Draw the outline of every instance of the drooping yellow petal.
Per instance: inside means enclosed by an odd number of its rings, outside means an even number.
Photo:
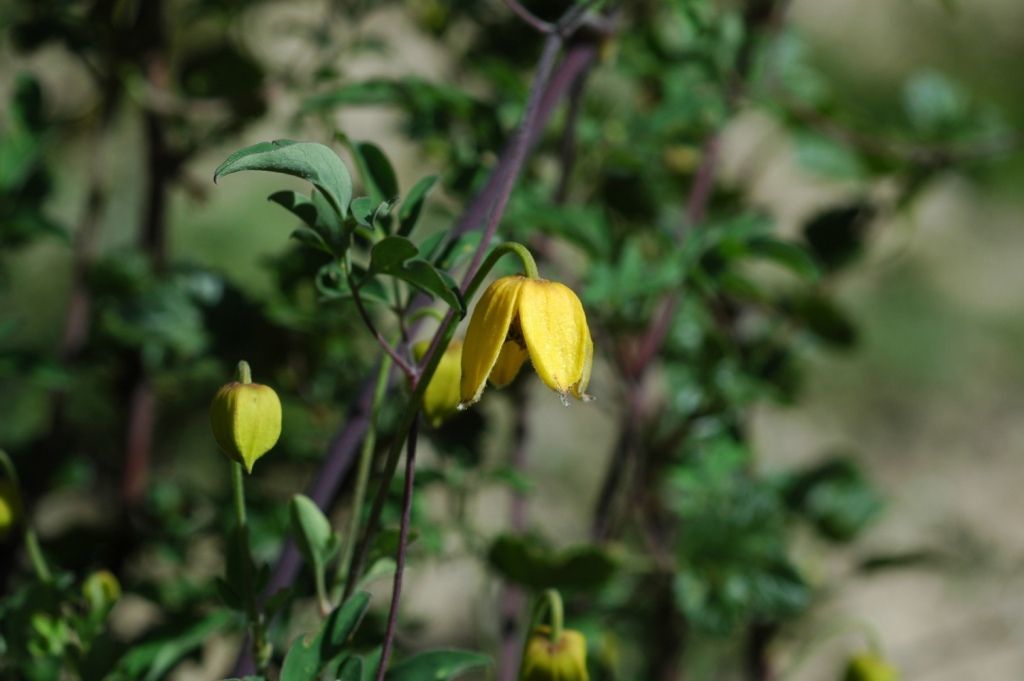
[[[460,389],[462,341],[456,340],[451,342],[444,352],[424,394],[423,403],[423,411],[429,423],[435,428],[456,411],[460,401]],[[429,341],[414,346],[414,353],[418,359],[422,358],[429,346]]]
[[[515,378],[521,367],[528,357],[526,349],[516,340],[506,340],[502,347],[497,360],[491,372],[489,379],[492,385],[499,388],[506,386]]]
[[[579,631],[564,629],[559,640],[555,642],[551,642],[549,626],[539,626],[534,629],[526,644],[519,677],[522,681],[589,681],[586,663],[587,646],[585,637]]]
[[[586,391],[589,384],[592,370],[593,356],[593,342],[588,328],[585,324],[586,335],[585,352],[583,372],[580,381],[573,386],[571,391],[574,397],[581,400],[586,401],[593,399]]]
[[[585,315],[581,302],[572,290],[560,283],[537,279],[531,279],[524,282],[518,299],[519,323],[533,366],[544,383],[562,395],[582,393],[585,375],[589,381],[589,366],[593,350]]]
[[[516,311],[521,288],[527,280],[520,276],[502,277],[493,282],[482,295],[472,314],[464,341],[461,368],[461,406],[465,407],[478,401],[488,378],[497,361]]]

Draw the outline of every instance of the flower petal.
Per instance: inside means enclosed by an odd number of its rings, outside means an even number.
[[[461,407],[465,407],[478,401],[488,378],[497,361],[516,312],[521,287],[526,280],[520,276],[502,277],[493,282],[481,296],[472,314],[464,340],[461,367]]]
[[[585,377],[589,380],[589,359],[592,355],[592,345],[584,311],[581,303],[573,291],[561,283],[531,278],[523,284],[518,303],[520,325],[533,366],[545,384],[563,395],[570,393],[576,394]]]
[[[593,357],[593,342],[588,327],[586,327],[586,339],[583,372],[580,380],[572,386],[571,391],[574,397],[581,400],[586,401],[592,400],[594,398],[586,393],[591,376]]]
[[[526,349],[516,340],[506,340],[502,347],[498,358],[489,376],[490,383],[499,388],[506,386],[515,378],[528,356]]]

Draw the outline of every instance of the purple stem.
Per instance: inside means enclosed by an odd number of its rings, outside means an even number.
[[[376,681],[383,681],[392,651],[406,559],[415,473],[415,462],[418,428],[418,419],[415,419],[409,432],[407,440],[407,454],[399,537],[399,544],[396,559],[396,568],[393,583],[392,597],[388,617],[380,662],[376,676]]]

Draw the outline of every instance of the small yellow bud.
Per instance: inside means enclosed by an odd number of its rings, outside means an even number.
[[[233,382],[223,386],[216,394],[210,408],[211,425],[214,437],[224,454],[243,465],[250,474],[254,463],[275,445],[281,433],[282,412],[280,400],[273,389],[265,385],[246,382]]]
[[[93,611],[108,611],[116,602],[120,598],[121,590],[119,582],[113,574],[106,570],[99,570],[90,574],[82,584],[82,593]]]
[[[871,652],[862,652],[850,658],[844,676],[844,681],[899,681],[899,671],[878,654]]]
[[[0,479],[0,540],[6,539],[19,524],[21,517],[21,504],[19,492],[13,481],[6,479]]]
[[[519,681],[589,681],[586,663],[586,640],[580,632],[567,629],[563,630],[559,640],[555,642],[551,641],[550,627],[540,626],[535,628],[527,643],[520,673]]]
[[[432,427],[437,428],[445,420],[456,412],[460,401],[460,387],[462,342],[457,340],[451,342],[443,354],[424,394],[423,401],[423,413]],[[431,344],[425,341],[415,345],[413,351],[417,360],[422,359]]]

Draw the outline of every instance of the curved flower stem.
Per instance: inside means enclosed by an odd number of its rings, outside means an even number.
[[[418,420],[414,419],[408,435],[405,477],[398,546],[391,600],[380,661],[376,676],[376,681],[383,681],[384,679],[393,645],[406,558],[415,472],[415,460],[418,429]]]
[[[376,444],[377,422],[380,406],[386,393],[392,363],[390,355],[385,355],[381,361],[376,380],[367,431],[362,444],[352,505],[352,513],[347,534],[345,538],[345,547],[338,563],[335,581],[335,589],[340,597],[340,588],[347,575],[356,545],[360,522],[360,512],[364,502]]]
[[[534,606],[529,625],[525,635],[522,653],[520,657],[521,661],[526,659],[526,650],[532,635],[536,628],[542,625],[545,618],[549,618],[550,624],[550,641],[555,645],[561,640],[564,622],[564,612],[563,603],[559,592],[555,589],[547,589],[538,596]]]

